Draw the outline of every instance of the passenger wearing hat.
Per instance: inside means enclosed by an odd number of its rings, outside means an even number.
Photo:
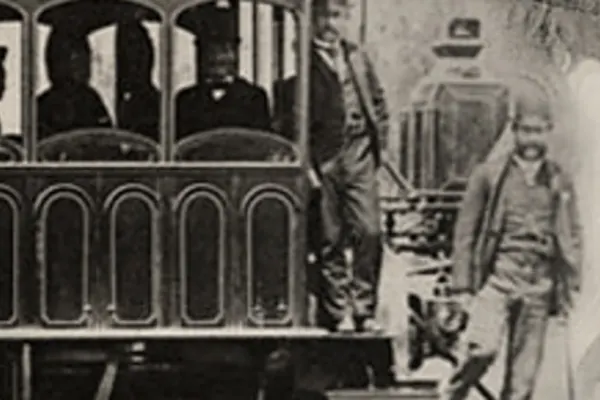
[[[154,51],[148,30],[138,21],[128,21],[118,25],[116,38],[117,42],[117,49],[122,50],[118,54],[118,74],[117,87],[120,99],[117,109],[118,127],[127,130],[144,135],[153,140],[159,141],[160,123],[160,112],[161,94],[152,81],[152,72],[155,61]]]
[[[463,359],[448,381],[442,384],[441,399],[466,399],[471,385],[480,379],[496,358],[505,328],[509,332],[508,354],[506,376],[501,398],[515,400],[531,399],[543,353],[547,323],[552,300],[556,299],[561,310],[566,310],[579,286],[580,238],[577,208],[570,179],[560,166],[547,156],[547,139],[553,125],[552,111],[545,88],[531,78],[522,78],[515,87],[513,93],[513,117],[511,123],[514,139],[514,147],[503,155],[492,158],[477,166],[471,175],[455,228],[453,282],[458,296],[475,296],[470,302],[470,319],[465,338]]]
[[[267,94],[262,88],[238,76],[236,69],[236,53],[240,40],[236,33],[234,15],[227,9],[203,9],[205,24],[197,27],[199,38],[196,43],[200,54],[200,63],[197,84],[182,91],[176,97],[176,130],[178,139],[200,132],[222,127],[238,127],[263,130],[271,130],[271,120]]]
[[[105,106],[97,92],[89,85],[91,62],[91,51],[85,35],[59,29],[51,32],[46,49],[46,65],[51,87],[37,98],[38,139],[42,140],[56,133],[79,129],[99,127],[112,127],[112,121]]]

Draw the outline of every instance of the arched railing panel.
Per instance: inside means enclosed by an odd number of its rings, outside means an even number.
[[[41,285],[40,304],[40,316],[43,323],[52,326],[81,326],[88,322],[89,311],[90,257],[92,243],[92,201],[83,190],[71,185],[60,185],[50,188],[40,195],[36,203],[38,222],[37,255],[40,270]]]
[[[0,326],[14,325],[18,317],[19,293],[18,283],[19,281],[19,253],[21,232],[20,227],[20,214],[22,206],[18,194],[10,188],[0,185],[0,243],[2,243],[2,251],[0,251]]]
[[[227,209],[225,197],[218,189],[207,185],[196,185],[184,190],[177,203],[177,212],[179,265],[180,277],[181,315],[183,323],[188,326],[207,325],[213,325],[221,323],[225,316],[225,274],[227,247]]]
[[[265,188],[248,197],[244,207],[245,213],[247,280],[247,316],[251,324],[262,326],[290,324],[294,315],[294,274],[296,250],[296,230],[297,222],[293,197],[283,188]]]
[[[108,310],[114,323],[118,325],[148,325],[156,322],[159,308],[159,272],[160,266],[157,261],[160,256],[160,216],[157,196],[143,186],[131,184],[117,189],[108,199],[105,205],[105,217],[109,222],[110,301]]]

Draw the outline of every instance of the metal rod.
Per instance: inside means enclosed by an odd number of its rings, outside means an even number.
[[[21,400],[32,400],[32,369],[31,344],[25,342],[22,344],[21,361],[21,381],[22,385],[21,390]]]
[[[366,43],[367,35],[367,5],[366,0],[361,0],[361,5],[360,3],[361,11],[360,36],[360,40],[361,44],[362,44]]]
[[[297,94],[297,102],[298,106],[295,111],[295,118],[297,122],[298,132],[298,144],[301,160],[304,165],[308,166],[310,162],[310,158],[308,144],[308,105],[309,101],[308,84],[310,77],[309,63],[311,39],[310,40],[311,26],[311,11],[312,9],[311,0],[303,0],[303,5],[297,19],[300,25],[299,45],[298,70],[297,76],[299,78]]]
[[[258,0],[252,0],[252,45],[254,51],[253,64],[253,79],[254,83],[257,83],[260,75],[259,74],[261,53],[259,33],[259,9]]]

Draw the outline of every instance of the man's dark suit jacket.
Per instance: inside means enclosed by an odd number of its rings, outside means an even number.
[[[453,250],[453,284],[456,289],[471,292],[480,290],[493,270],[498,243],[501,238],[504,210],[501,194],[511,155],[507,154],[481,164],[472,171],[455,227]],[[548,184],[553,193],[554,202],[556,246],[558,253],[553,262],[553,272],[557,305],[562,308],[571,306],[573,293],[579,289],[581,253],[581,229],[573,186],[569,178],[555,162],[547,161],[544,166]]]
[[[38,125],[38,140],[43,140],[55,134],[77,129],[94,128],[111,128],[113,124],[106,108],[98,93],[88,85],[73,83],[75,84],[55,85],[40,95],[37,100],[38,107],[37,111]]]
[[[236,78],[226,89],[226,94],[219,101],[215,101],[211,95],[211,88],[203,85],[196,85],[184,90],[177,95],[176,106],[176,126],[177,138],[181,139],[195,133],[223,127],[239,127],[271,131],[271,120],[267,94],[263,89],[241,78]]]
[[[318,53],[313,49],[311,53],[309,89],[309,146],[313,162],[316,166],[321,165],[339,153],[344,143],[345,107],[341,84],[335,72],[326,64]],[[386,145],[387,139],[389,117],[383,91],[373,67],[364,51],[354,44],[343,42],[342,48],[347,60],[352,78],[358,91],[362,107],[367,119],[367,130],[372,139],[372,150],[378,164],[380,160],[380,151]],[[294,108],[297,77],[293,77],[275,84],[276,109],[279,114],[279,130],[281,134],[291,140],[296,142],[296,134]]]

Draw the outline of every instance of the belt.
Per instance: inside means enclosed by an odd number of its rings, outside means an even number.
[[[504,240],[502,240],[499,246],[499,250],[505,252],[519,252],[526,251],[535,253],[545,257],[551,257],[554,253],[554,243],[552,239],[548,237],[542,237],[535,235],[521,235],[517,236],[512,236]]]
[[[508,240],[512,241],[528,243],[535,243],[543,245],[552,245],[552,238],[548,235],[543,236],[534,234],[519,234],[517,235],[510,235]]]

